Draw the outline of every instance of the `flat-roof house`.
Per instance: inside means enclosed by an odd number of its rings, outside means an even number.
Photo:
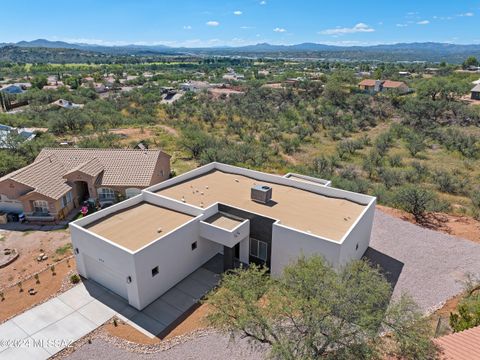
[[[44,148],[33,163],[0,178],[0,211],[24,212],[27,220],[36,221],[55,221],[64,218],[73,209],[89,199],[97,200],[103,207],[139,194],[142,189],[170,178],[170,156],[159,150],[90,149],[70,148]]]
[[[471,99],[476,100],[480,100],[480,84],[477,84],[471,91]]]
[[[354,259],[359,259],[368,248],[375,207],[375,198],[330,187],[328,181],[298,174],[274,175],[219,163],[211,163],[143,190],[139,195],[69,224],[79,274],[97,282],[125,298],[137,309],[142,309],[212,258],[222,256],[224,270],[243,264],[257,263],[266,265],[273,275],[280,274],[285,266],[302,255],[320,254],[331,264],[338,267]]]
[[[359,89],[369,92],[375,93],[384,91],[389,90],[396,90],[402,92],[400,93],[405,93],[409,91],[408,86],[403,82],[386,80],[363,79],[358,85]]]

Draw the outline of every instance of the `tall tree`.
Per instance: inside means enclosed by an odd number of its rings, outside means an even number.
[[[302,258],[296,263],[285,268],[283,275],[275,279],[269,276],[266,269],[253,266],[246,270],[241,269],[224,275],[220,288],[206,299],[212,310],[208,317],[212,326],[234,335],[246,336],[254,342],[270,345],[272,357],[282,359],[379,359],[387,355],[397,356],[406,359],[429,359],[435,357],[436,350],[429,338],[428,327],[412,302],[406,298],[390,303],[391,287],[378,270],[361,261],[353,262],[337,271],[325,263],[321,257],[315,256],[308,259]],[[380,334],[390,334],[386,338]]]

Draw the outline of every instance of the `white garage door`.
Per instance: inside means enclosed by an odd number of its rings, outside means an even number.
[[[95,281],[103,286],[108,289],[114,292],[124,298],[128,300],[128,293],[126,284],[126,280],[122,275],[117,273],[113,271],[109,268],[103,263],[86,255],[84,255],[85,264],[88,278]]]
[[[23,212],[23,206],[21,202],[17,200],[13,200],[2,194],[0,196],[0,211],[7,212],[11,212],[19,214]]]

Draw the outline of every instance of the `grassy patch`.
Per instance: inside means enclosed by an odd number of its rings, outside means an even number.
[[[72,246],[70,243],[56,249],[55,252],[56,254],[60,255],[64,255],[70,252],[71,252]]]

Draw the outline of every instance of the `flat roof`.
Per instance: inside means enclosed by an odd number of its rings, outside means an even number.
[[[232,230],[242,223],[242,220],[236,219],[228,215],[227,215],[220,212],[204,220],[208,223],[228,230]]]
[[[90,231],[107,239],[132,251],[135,251],[191,220],[193,216],[145,202],[140,203],[109,215],[85,226]]]
[[[205,208],[217,202],[279,220],[283,225],[333,240],[340,241],[361,214],[367,205],[357,203],[347,199],[331,197],[290,186],[267,182],[241,175],[228,173],[218,170],[214,170],[198,176],[156,191],[157,194],[181,201],[185,200],[185,203]],[[268,204],[263,204],[252,201],[250,197],[251,187],[258,184],[272,186],[272,202]]]

